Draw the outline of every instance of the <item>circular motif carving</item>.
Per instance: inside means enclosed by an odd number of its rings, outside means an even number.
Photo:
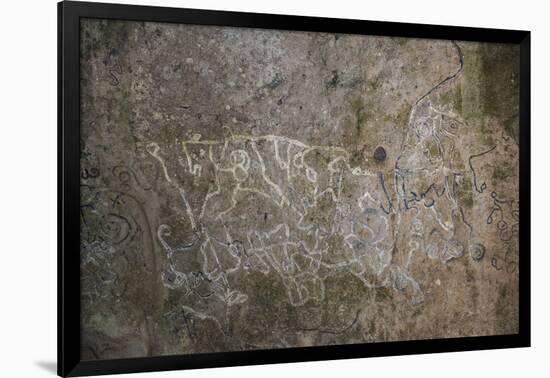
[[[478,243],[474,243],[470,245],[469,250],[471,258],[475,261],[479,261],[483,259],[485,252],[485,246],[482,244]]]

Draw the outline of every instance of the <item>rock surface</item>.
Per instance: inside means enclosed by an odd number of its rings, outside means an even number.
[[[95,359],[501,334],[518,332],[518,160],[519,48],[511,45],[116,21],[82,20],[81,35],[81,243],[82,359]]]

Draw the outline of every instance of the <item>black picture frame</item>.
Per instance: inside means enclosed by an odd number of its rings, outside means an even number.
[[[65,1],[58,3],[58,375],[63,376],[77,376],[247,365],[342,359],[382,356],[522,347],[530,347],[530,40],[530,31],[523,31],[338,19],[160,7]],[[193,24],[307,31],[488,42],[520,44],[520,168],[519,195],[521,206],[519,228],[520,249],[519,268],[519,334],[471,337],[296,348],[135,358],[91,361],[80,361],[80,344],[79,177],[80,165],[79,124],[79,27],[81,18],[110,19]]]

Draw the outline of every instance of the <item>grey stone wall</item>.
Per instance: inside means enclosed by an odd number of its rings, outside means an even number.
[[[512,45],[132,22],[83,20],[81,32],[81,196],[82,358],[87,359],[241,350],[515,333],[518,329],[518,48]]]

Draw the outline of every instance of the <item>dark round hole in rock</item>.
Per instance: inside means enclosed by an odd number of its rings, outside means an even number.
[[[378,161],[384,161],[386,158],[386,152],[384,148],[380,146],[379,146],[375,149],[374,154],[374,159],[376,159]]]

